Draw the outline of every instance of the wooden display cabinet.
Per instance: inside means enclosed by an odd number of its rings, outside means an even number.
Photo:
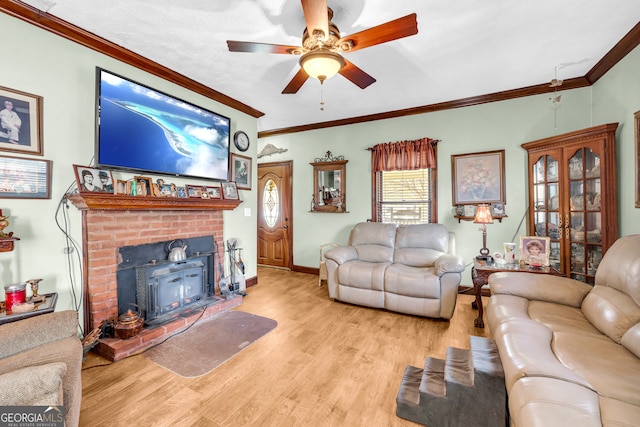
[[[550,237],[550,265],[569,277],[593,284],[596,270],[605,252],[618,237],[615,134],[618,124],[610,123],[522,144],[528,155],[528,186],[529,198],[528,225],[529,235]]]

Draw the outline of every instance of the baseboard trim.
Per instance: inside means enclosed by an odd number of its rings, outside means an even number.
[[[303,266],[294,265],[292,269],[292,271],[310,274],[319,275],[319,268],[318,268]]]

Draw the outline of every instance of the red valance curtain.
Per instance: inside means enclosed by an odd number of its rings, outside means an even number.
[[[385,143],[378,144],[369,149],[372,151],[372,166],[373,172],[400,170],[410,170],[436,167],[436,147],[439,140],[426,138],[416,140]]]

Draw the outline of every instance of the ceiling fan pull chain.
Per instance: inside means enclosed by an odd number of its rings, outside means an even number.
[[[320,110],[323,111],[324,111],[324,106],[325,102],[324,101],[323,84],[324,80],[320,80],[321,88],[321,93]]]

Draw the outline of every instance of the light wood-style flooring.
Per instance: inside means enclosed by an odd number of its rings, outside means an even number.
[[[267,268],[258,268],[258,285],[251,287],[239,310],[275,319],[279,326],[207,375],[196,378],[184,378],[170,372],[139,355],[133,356],[112,364],[96,355],[89,353],[82,372],[83,392],[80,426],[91,426],[412,426],[417,424],[397,417],[395,400],[406,364],[422,367],[427,356],[444,357],[448,345],[469,349],[469,335],[489,336],[489,329],[477,329],[472,325],[478,311],[471,309],[472,295],[459,295],[455,313],[451,321],[435,320],[331,301],[325,285],[318,287],[317,276]],[[103,363],[107,366],[91,367]]]

